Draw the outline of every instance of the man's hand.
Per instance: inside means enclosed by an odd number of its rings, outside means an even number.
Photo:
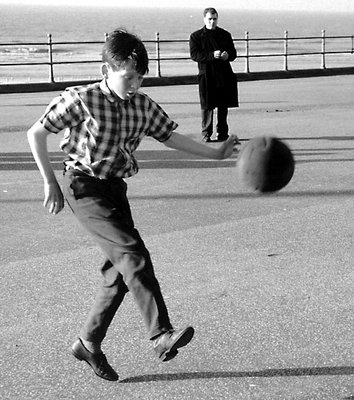
[[[220,58],[224,61],[228,60],[229,56],[229,54],[225,51],[223,51],[220,56]]]
[[[54,214],[54,215],[60,212],[64,207],[64,200],[63,195],[58,183],[56,182],[52,182],[54,183],[45,183],[44,186],[44,196],[45,196],[43,204],[44,207],[48,207],[50,213]]]
[[[214,50],[214,58],[219,59],[221,58],[221,54],[222,54],[220,50],[216,50],[215,52]]]

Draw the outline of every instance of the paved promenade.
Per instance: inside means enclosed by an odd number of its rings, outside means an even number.
[[[245,141],[260,134],[271,134],[283,139],[292,148],[296,162],[295,174],[288,186],[276,194],[258,195],[249,191],[237,178],[236,157],[223,161],[203,160],[168,149],[151,139],[146,139],[138,153],[141,169],[138,175],[128,180],[133,215],[151,253],[172,320],[178,326],[192,324],[197,331],[193,340],[171,363],[160,363],[155,359],[138,311],[129,295],[113,323],[103,347],[108,359],[120,375],[120,383],[106,382],[96,377],[87,366],[71,357],[70,349],[91,304],[99,278],[98,268],[103,259],[100,251],[73,218],[67,206],[58,216],[50,216],[42,206],[42,182],[29,151],[25,133],[56,92],[0,95],[0,202],[1,206],[0,301],[0,399],[5,400],[57,400],[61,399],[96,400],[166,399],[287,400],[354,400],[354,395],[353,206],[354,184],[354,76],[240,82],[240,109],[230,110],[230,129]],[[145,89],[179,124],[179,132],[200,140],[200,115],[197,86],[150,87]],[[58,149],[59,137],[53,136],[48,144],[60,180],[62,156]]]

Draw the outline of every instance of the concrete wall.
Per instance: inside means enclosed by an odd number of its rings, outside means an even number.
[[[283,79],[299,78],[323,76],[348,75],[354,74],[354,67],[347,67],[345,68],[308,69],[307,70],[273,71],[242,73],[237,73],[238,81],[251,81],[260,80]],[[42,92],[47,91],[58,91],[63,90],[67,87],[91,83],[94,81],[85,80],[80,81],[70,81],[50,83],[51,82],[4,84],[0,85],[0,94],[15,93]],[[160,77],[146,77],[143,82],[143,87],[160,86],[197,84],[197,75],[188,75],[186,76]]]

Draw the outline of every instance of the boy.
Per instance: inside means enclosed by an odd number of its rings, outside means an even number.
[[[178,349],[188,344],[193,336],[194,330],[191,326],[178,330],[173,329],[149,254],[134,224],[126,194],[127,186],[124,179],[137,173],[138,167],[133,152],[145,135],[151,136],[171,148],[189,152],[209,158],[222,159],[232,155],[234,144],[233,136],[217,149],[196,142],[175,132],[177,124],[169,118],[159,105],[139,90],[144,76],[148,71],[148,58],[146,50],[141,40],[126,31],[118,29],[110,34],[103,48],[101,71],[104,79],[100,82],[85,86],[69,88],[51,102],[43,116],[28,130],[28,139],[35,159],[44,181],[44,206],[48,207],[50,213],[58,214],[64,206],[64,197],[75,215],[103,250],[106,260],[101,269],[103,280],[94,303],[78,339],[73,345],[72,350],[74,357],[87,362],[99,377],[109,380],[118,380],[118,375],[109,364],[101,349],[101,344],[112,320],[126,293],[130,291],[141,312],[155,351],[161,361],[169,361],[177,355]],[[56,133],[66,128],[61,147],[66,155],[64,171],[64,196],[61,190],[50,163],[47,148],[47,134]]]

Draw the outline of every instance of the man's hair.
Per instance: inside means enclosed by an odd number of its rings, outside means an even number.
[[[113,68],[119,68],[130,59],[134,62],[135,69],[139,74],[144,75],[149,71],[148,64],[148,55],[145,47],[142,41],[137,36],[126,31],[125,29],[119,28],[110,33],[106,39],[102,51],[102,61],[108,63]]]
[[[209,8],[205,8],[203,12],[203,16],[205,17],[208,13],[213,14],[219,15],[218,14],[218,13],[216,9],[212,7],[207,7]]]

